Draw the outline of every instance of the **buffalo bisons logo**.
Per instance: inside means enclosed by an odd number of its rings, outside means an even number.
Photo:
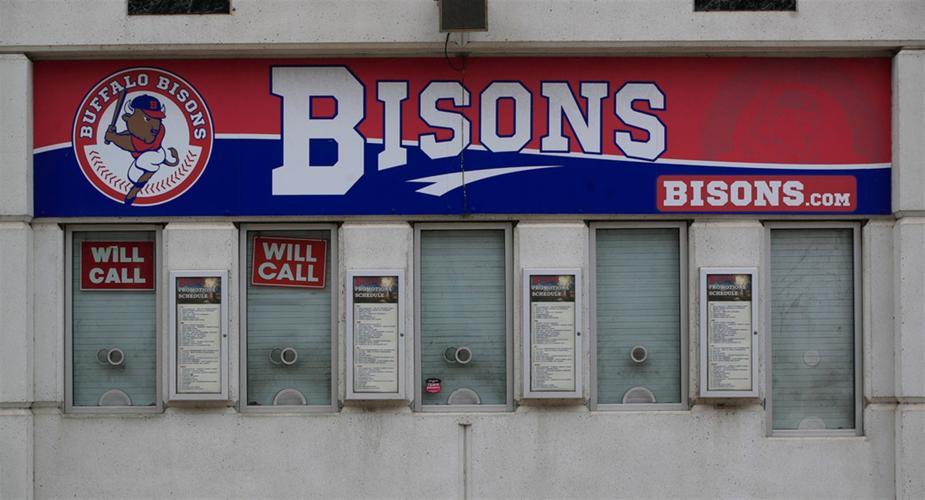
[[[195,184],[206,168],[212,148],[213,128],[211,116],[205,101],[189,83],[175,74],[156,68],[141,67],[123,70],[104,78],[86,95],[77,112],[73,129],[73,148],[83,174],[101,194],[126,205],[146,206],[157,205],[175,199]]]

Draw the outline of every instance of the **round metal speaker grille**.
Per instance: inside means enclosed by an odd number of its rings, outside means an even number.
[[[653,392],[647,388],[641,386],[637,386],[627,390],[623,397],[622,402],[626,404],[640,404],[655,403],[656,399]]]
[[[124,391],[117,389],[111,389],[103,394],[99,399],[98,404],[100,406],[132,406],[131,398]]]
[[[480,398],[477,392],[468,388],[459,388],[451,393],[448,398],[447,403],[451,405],[471,405],[480,404]]]
[[[273,405],[291,406],[296,405],[306,405],[307,401],[303,394],[298,390],[290,388],[286,388],[279,391],[273,398]]]

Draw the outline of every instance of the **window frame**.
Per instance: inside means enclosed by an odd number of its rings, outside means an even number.
[[[252,223],[239,226],[239,316],[239,362],[238,369],[239,389],[237,407],[239,412],[248,414],[283,413],[316,413],[326,414],[335,413],[340,410],[339,379],[339,327],[338,323],[340,292],[339,267],[338,225],[334,223],[278,224]],[[249,280],[249,270],[247,265],[248,233],[252,231],[313,231],[324,230],[329,231],[330,236],[328,252],[332,261],[326,279],[330,285],[331,301],[331,403],[322,405],[280,405],[252,406],[247,404],[247,288]]]
[[[863,436],[863,417],[864,401],[862,376],[863,372],[863,318],[861,289],[862,285],[862,268],[861,221],[812,221],[804,222],[782,221],[764,221],[764,242],[762,254],[762,291],[766,298],[762,306],[763,317],[761,325],[766,332],[763,359],[765,367],[765,394],[764,398],[766,435],[770,437],[846,437]],[[771,314],[772,301],[771,288],[771,232],[778,229],[852,229],[853,272],[854,328],[854,419],[855,427],[851,429],[802,430],[796,429],[773,429],[773,328]]]
[[[80,224],[65,226],[65,368],[65,394],[64,409],[65,413],[77,415],[84,414],[94,415],[159,414],[164,412],[163,383],[164,372],[163,305],[165,280],[164,276],[162,226],[151,224]],[[76,232],[100,233],[123,232],[154,233],[155,255],[155,348],[156,355],[155,382],[155,404],[151,406],[75,406],[73,400],[73,288],[74,284],[73,267],[73,234]]]
[[[658,222],[654,221],[616,221],[614,222],[591,222],[589,228],[590,238],[589,251],[590,255],[588,284],[590,297],[589,312],[590,339],[589,343],[590,359],[589,404],[592,411],[690,411],[689,384],[690,351],[689,338],[689,280],[688,225],[687,221]],[[597,343],[598,336],[597,321],[597,231],[601,229],[665,229],[674,228],[678,229],[679,260],[680,344],[681,400],[677,403],[650,403],[634,404],[612,403],[598,403],[598,388]]]
[[[414,260],[413,277],[414,299],[414,357],[415,383],[413,409],[415,412],[458,413],[510,412],[514,410],[513,391],[514,378],[513,313],[513,222],[478,222],[474,223],[414,223]],[[476,405],[426,405],[422,403],[421,336],[421,242],[423,231],[446,231],[449,230],[503,230],[505,243],[505,285],[506,333],[506,404]]]

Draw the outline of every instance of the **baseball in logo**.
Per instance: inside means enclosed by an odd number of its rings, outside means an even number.
[[[113,73],[96,84],[85,97],[78,110],[74,122],[72,144],[82,172],[95,188],[110,199],[127,205],[146,206],[158,205],[175,199],[194,185],[205,170],[211,153],[214,133],[212,118],[206,103],[192,85],[177,75],[158,68],[136,67]]]

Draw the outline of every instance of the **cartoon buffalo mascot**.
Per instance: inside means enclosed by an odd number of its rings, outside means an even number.
[[[163,164],[174,168],[178,163],[177,149],[170,147],[166,150],[162,145],[166,131],[163,121],[165,117],[165,108],[157,98],[147,94],[135,96],[126,107],[125,112],[121,117],[127,126],[125,132],[117,132],[115,126],[110,126],[105,134],[105,140],[130,153],[134,159],[128,170],[128,179],[132,182],[132,187],[125,197],[125,204],[131,205],[138,194]],[[170,152],[169,159],[166,151]]]

